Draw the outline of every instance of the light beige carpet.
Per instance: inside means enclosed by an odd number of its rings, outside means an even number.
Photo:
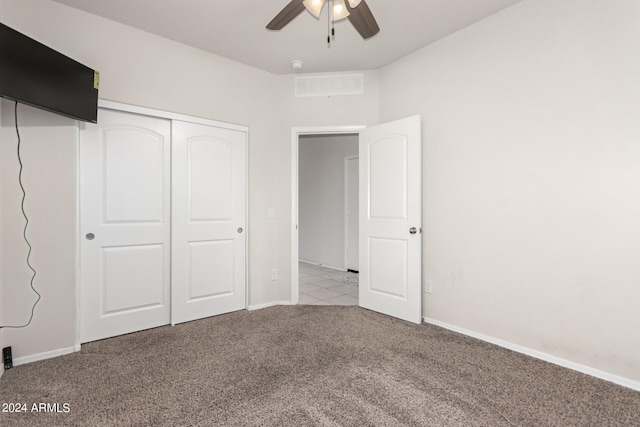
[[[640,426],[640,393],[430,325],[413,325],[356,307],[320,306],[282,306],[249,312],[243,311],[181,325],[164,327],[83,345],[81,352],[10,369],[0,380],[0,402],[49,403],[68,404],[69,413],[0,413],[0,425],[5,426],[310,426]]]

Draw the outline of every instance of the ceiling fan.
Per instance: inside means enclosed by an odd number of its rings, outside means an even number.
[[[363,38],[367,39],[373,36],[379,32],[379,27],[372,13],[365,0],[292,0],[273,19],[266,27],[268,30],[280,30],[306,9],[318,19],[325,3],[329,3],[329,21],[334,22],[346,18],[350,21]]]

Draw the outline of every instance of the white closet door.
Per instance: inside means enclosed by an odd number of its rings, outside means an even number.
[[[84,124],[80,134],[80,188],[81,264],[80,275],[81,297],[80,341],[87,342],[167,324],[170,318],[170,121],[146,116],[100,109],[98,115],[98,124]]]
[[[246,308],[245,254],[246,250],[246,151],[247,137],[245,132],[175,121],[172,128],[173,161],[172,184],[173,209],[172,214],[172,322],[174,324]]]

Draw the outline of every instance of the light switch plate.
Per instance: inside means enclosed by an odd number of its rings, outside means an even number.
[[[426,279],[425,281],[424,292],[430,294],[432,294],[433,290],[433,281],[429,279]]]

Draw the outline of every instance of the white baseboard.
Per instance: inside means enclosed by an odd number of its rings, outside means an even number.
[[[13,362],[14,366],[16,366],[34,362],[68,354],[80,351],[81,348],[79,344],[74,345],[76,346],[71,347],[63,348],[41,353],[20,357],[14,359]]]
[[[265,308],[278,305],[295,305],[290,301],[274,301],[270,302],[256,305],[249,305],[247,308],[248,311],[251,311]]]
[[[325,268],[327,268],[343,272],[347,272],[347,269],[340,267],[336,267],[322,264],[311,261],[300,259],[299,262]]]
[[[484,341],[523,354],[563,367],[567,368],[604,380],[638,391],[640,391],[640,382],[636,381],[583,365],[542,352],[525,347],[469,330],[452,325],[431,318],[423,317],[424,322]]]

